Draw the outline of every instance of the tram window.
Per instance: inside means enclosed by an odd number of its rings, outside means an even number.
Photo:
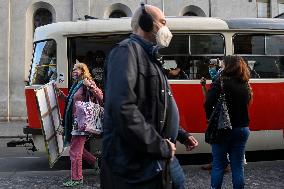
[[[266,38],[266,54],[269,55],[284,55],[284,35],[267,35]]]
[[[224,39],[222,35],[218,34],[196,34],[184,35],[180,35],[176,34],[178,35],[174,35],[169,46],[169,47],[160,50],[160,54],[163,55],[190,55],[188,54],[195,55],[210,55],[214,54],[223,55],[224,53]]]
[[[195,35],[190,35],[190,54],[193,55],[216,54],[223,55],[224,53],[224,39],[222,35],[218,34],[194,34]]]
[[[210,59],[214,59],[223,57],[225,53],[225,46],[224,37],[219,34],[193,34],[187,35],[175,34],[169,47],[161,50],[160,52],[163,56],[164,63],[163,66],[167,75],[168,79],[177,79],[181,80],[188,79],[201,79],[201,77],[205,77],[208,79],[210,79],[208,71],[208,67]]]
[[[189,36],[187,35],[174,35],[169,46],[169,47],[158,50],[161,55],[174,55],[172,54],[179,55],[188,55],[189,53]]]
[[[57,79],[56,58],[56,42],[53,40],[49,40],[47,41],[43,41],[35,43],[34,48],[34,50],[32,62],[30,73],[29,82],[30,85],[45,84],[51,81],[51,80],[55,80]]]
[[[251,78],[284,78],[284,56],[245,56],[243,57],[248,64],[251,71]]]
[[[234,50],[234,54],[238,54],[244,57],[249,66],[251,70],[251,78],[284,78],[284,35],[250,34],[236,34],[233,39]]]
[[[163,57],[164,61],[163,67],[168,78],[168,79],[179,80],[185,80],[189,79],[191,80],[200,79],[203,77],[210,79],[210,76],[208,70],[209,63],[211,59],[218,59],[216,58],[222,59],[222,56],[165,56]]]
[[[264,35],[237,35],[233,38],[234,48],[234,53],[237,54],[256,54],[261,55],[265,54],[265,39]]]
[[[242,34],[238,34],[233,38],[234,48],[234,53],[237,54],[243,54],[262,55],[284,55],[284,35],[260,35]]]

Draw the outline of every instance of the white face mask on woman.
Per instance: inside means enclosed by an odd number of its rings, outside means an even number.
[[[158,31],[156,34],[156,42],[159,47],[162,48],[168,47],[170,43],[173,36],[168,27],[166,26],[162,26]]]

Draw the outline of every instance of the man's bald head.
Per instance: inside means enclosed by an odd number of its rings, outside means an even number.
[[[157,7],[150,5],[145,5],[145,11],[152,16],[153,20],[156,22],[160,22],[162,20],[165,24],[165,17],[162,11]],[[139,19],[143,13],[142,12],[142,7],[140,6],[134,13],[132,17],[131,24],[132,29],[134,33],[136,33],[140,27],[139,24]]]

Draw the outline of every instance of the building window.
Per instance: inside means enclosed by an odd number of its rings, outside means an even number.
[[[184,7],[180,13],[178,14],[181,16],[195,16],[206,17],[206,15],[203,10],[199,7],[197,6],[192,5]]]
[[[196,13],[192,12],[189,11],[189,12],[184,13],[183,16],[198,16]]]
[[[122,12],[124,11],[118,10],[114,10],[114,12],[113,10],[109,16],[109,18],[116,18],[127,17],[126,13]]]
[[[284,13],[284,0],[278,0],[278,13],[280,14]]]
[[[260,18],[269,18],[270,16],[270,1],[268,0],[257,0],[257,17]]]
[[[44,8],[41,8],[37,10],[34,15],[34,29],[36,29],[38,27],[52,23],[52,15],[50,11]]]

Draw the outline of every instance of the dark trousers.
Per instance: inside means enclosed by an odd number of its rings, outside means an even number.
[[[163,189],[162,178],[162,174],[159,174],[150,180],[144,181],[146,182],[136,183],[130,183],[125,180],[125,178],[123,178],[117,175],[113,174],[104,159],[102,159],[101,169],[100,180],[101,185],[101,189]]]

